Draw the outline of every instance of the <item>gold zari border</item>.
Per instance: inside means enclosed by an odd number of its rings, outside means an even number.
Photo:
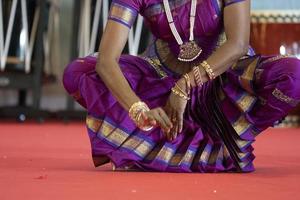
[[[111,7],[110,13],[109,14],[109,18],[119,20],[126,24],[127,26],[131,27],[135,19],[136,15],[136,13],[134,11],[129,8],[119,4],[115,3],[113,3]]]
[[[233,127],[239,136],[240,136],[247,130],[251,127],[251,125],[247,120],[245,117],[245,116],[242,115],[237,121],[233,123]]]
[[[246,112],[250,109],[253,104],[254,102],[255,104],[256,99],[255,97],[248,94],[245,94],[241,96],[236,102],[237,105],[241,111]]]
[[[286,103],[292,106],[297,106],[297,105],[300,101],[290,97],[282,93],[284,92],[281,91],[277,88],[276,87],[272,93],[272,95],[281,101]]]

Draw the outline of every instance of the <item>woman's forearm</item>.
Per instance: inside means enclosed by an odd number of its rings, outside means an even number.
[[[140,101],[139,97],[134,93],[125,77],[124,76],[121,70],[117,61],[112,59],[106,59],[100,56],[100,57],[97,64],[96,69],[97,72],[107,87],[111,92],[118,102],[128,111],[133,103]]]
[[[224,9],[224,30],[228,40],[219,48],[206,60],[214,72],[215,76],[219,76],[226,71],[240,58],[246,54],[248,50],[250,34],[250,1],[243,1],[243,2],[235,4],[228,6]],[[208,81],[207,75],[202,69],[201,73],[203,81],[204,82]],[[192,78],[194,73],[190,72]]]
[[[238,42],[234,42],[228,41],[214,52],[210,57],[206,60],[211,67],[214,72],[215,75],[218,76],[227,71],[230,66],[236,62],[240,58],[246,54],[248,49],[248,45],[246,44],[238,44]],[[203,84],[204,83],[210,80],[207,74],[204,69],[204,68],[200,67],[200,72]],[[193,70],[192,70],[188,73],[191,80],[191,86],[195,88],[196,84],[194,73]],[[183,77],[182,79],[181,83],[182,81],[183,83]]]
[[[210,65],[216,76],[218,76],[227,71],[229,67],[230,67],[236,62],[243,56],[247,54],[248,48],[248,43],[239,42],[233,41],[228,41],[214,52],[207,60],[208,64]]]

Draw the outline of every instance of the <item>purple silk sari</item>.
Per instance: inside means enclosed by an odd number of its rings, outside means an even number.
[[[96,167],[111,161],[118,167],[133,166],[149,171],[188,172],[223,172],[228,171],[249,172],[254,170],[253,162],[254,158],[252,143],[257,135],[283,117],[295,106],[300,102],[300,62],[297,58],[278,56],[262,56],[254,54],[253,50],[249,47],[249,52],[222,75],[215,80],[207,83],[201,88],[193,88],[191,92],[191,99],[188,103],[184,115],[184,129],[175,140],[171,142],[167,141],[159,127],[149,132],[144,132],[138,129],[125,111],[112,95],[95,71],[95,67],[97,60],[97,54],[74,60],[66,69],[63,82],[66,89],[88,112],[86,123],[92,149],[92,156]],[[138,13],[143,16],[155,39],[144,54],[139,56],[124,55],[120,56],[119,65],[125,77],[136,94],[152,108],[164,106],[175,82],[179,79],[180,75],[170,69],[171,64],[184,67],[193,63],[185,64],[176,59],[179,49],[168,25],[161,0],[116,0],[112,3],[109,19],[131,28]],[[223,11],[225,7],[244,0],[198,0],[194,34],[197,42],[202,47],[203,52],[197,62],[206,59],[220,46],[226,41],[223,26]],[[190,0],[170,0],[170,6],[178,32],[185,41],[189,39],[189,24]]]

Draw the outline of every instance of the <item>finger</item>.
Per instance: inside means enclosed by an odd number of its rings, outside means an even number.
[[[167,140],[171,141],[172,139],[172,135],[170,131],[170,130],[166,131],[163,131],[167,139]]]
[[[164,109],[166,113],[170,120],[172,116],[172,110],[168,103],[167,104],[164,108]]]
[[[148,120],[149,119],[146,113],[147,112],[143,112],[142,111],[141,116],[143,120]]]
[[[180,119],[180,115],[178,111],[176,111],[176,123],[175,132],[174,132],[176,135],[175,134],[176,138],[179,132],[179,127]]]
[[[177,115],[175,110],[173,108],[172,113],[172,115],[173,127],[171,131],[173,140],[175,137],[176,139],[176,137],[177,133],[176,135],[177,122],[178,124],[176,117],[177,119]]]
[[[154,114],[155,117],[158,122],[159,123],[162,130],[167,139],[170,140],[172,139],[170,132],[170,128],[167,127],[163,119],[158,112]]]
[[[168,128],[168,127],[164,121],[163,119],[158,112],[158,111],[154,113],[153,112],[153,117],[154,115],[155,119],[159,124],[162,129],[167,130]]]
[[[146,123],[148,123],[152,126],[156,126],[157,124],[157,123],[154,117],[151,113],[152,112],[142,112],[142,116]]]
[[[170,129],[171,129],[173,125],[171,121],[163,109],[160,108],[159,111],[160,116],[161,116],[165,123],[168,127]]]
[[[183,113],[179,112],[178,115],[178,133],[177,131],[178,134],[182,131],[183,127]]]

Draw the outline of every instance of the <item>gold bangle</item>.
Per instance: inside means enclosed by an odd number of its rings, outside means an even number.
[[[184,74],[183,76],[186,82],[188,94],[189,96],[191,88],[191,83],[190,78],[188,73]]]
[[[184,94],[182,93],[180,92],[182,91],[179,91],[174,87],[171,89],[174,94],[186,100],[190,100],[190,98]]]
[[[141,121],[140,120],[142,119],[140,119],[142,115],[143,112],[146,112],[144,111],[140,111],[142,112],[139,112],[136,119],[137,121],[137,125],[141,130],[145,131],[149,131],[153,129],[153,126],[149,126],[141,125]]]
[[[141,109],[144,109],[148,107],[144,102],[141,101],[133,103],[129,110],[129,114],[132,119],[135,119],[136,117],[136,116]]]
[[[194,68],[193,66],[193,71],[195,79],[195,81],[197,85],[198,86],[202,87],[203,85],[203,83],[200,70],[199,66],[195,66]]]
[[[183,90],[177,83],[175,83],[175,87],[183,94],[186,96],[189,96],[187,95],[189,94],[184,91]]]
[[[203,61],[200,65],[204,68],[206,72],[209,77],[210,80],[214,80],[216,77],[216,76],[210,65],[206,62],[208,61]]]
[[[133,104],[132,105],[129,110],[129,114],[130,118],[134,121],[138,128],[139,128],[144,131],[148,131],[152,130],[153,126],[141,126],[140,119],[141,116],[143,112],[146,112],[150,110],[146,103],[140,101]]]

